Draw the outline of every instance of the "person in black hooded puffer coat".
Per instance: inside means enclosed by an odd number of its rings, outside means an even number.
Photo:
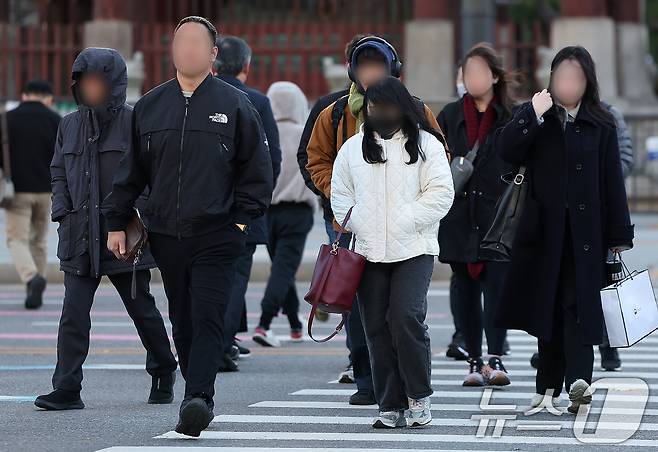
[[[107,230],[99,207],[103,198],[111,192],[113,177],[130,140],[132,107],[126,104],[127,71],[125,62],[116,50],[103,48],[86,48],[77,56],[72,68],[72,91],[79,109],[64,117],[59,126],[51,168],[52,198],[52,220],[59,223],[57,253],[64,276],[65,292],[58,333],[57,364],[52,380],[54,391],[36,398],[35,406],[49,410],[80,409],[85,407],[80,397],[83,364],[89,350],[90,311],[96,291],[103,275],[107,275],[119,294],[136,327],[141,340],[147,351],[146,370],[152,377],[152,387],[148,403],[171,403],[173,399],[173,385],[177,363],[173,355],[161,315],[150,292],[150,268],[156,267],[148,248],[142,254],[133,274],[133,262],[118,261],[106,248]],[[131,293],[133,278],[135,283],[134,300]]]

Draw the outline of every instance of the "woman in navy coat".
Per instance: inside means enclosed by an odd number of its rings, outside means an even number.
[[[601,343],[603,318],[599,292],[604,285],[605,262],[608,249],[620,251],[632,247],[633,233],[622,174],[614,120],[601,105],[593,60],[587,50],[577,45],[559,51],[552,63],[549,88],[535,95],[532,100],[519,108],[509,123],[499,131],[495,145],[502,158],[512,164],[526,166],[530,191],[515,238],[510,266],[496,323],[503,328],[524,330],[539,339],[539,361],[533,406],[537,406],[545,395],[559,397],[563,383],[571,401],[569,411],[577,412],[578,406],[592,401],[588,391],[593,369],[593,345]]]

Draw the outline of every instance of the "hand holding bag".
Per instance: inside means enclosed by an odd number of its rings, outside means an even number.
[[[135,207],[133,217],[127,226],[125,231],[126,239],[126,251],[122,258],[123,261],[128,262],[132,262],[133,268],[132,274],[131,293],[132,299],[136,299],[136,266],[147,242],[148,238],[147,230],[142,220],[138,210]]]
[[[526,166],[521,166],[515,177],[510,181],[510,175],[503,176],[503,180],[509,184],[497,204],[494,219],[490,228],[485,235],[480,246],[480,259],[485,261],[504,262],[510,262],[512,246],[524,208],[529,189],[529,182],[526,176]]]
[[[616,348],[632,346],[653,332],[658,328],[658,309],[648,269],[630,272],[621,258],[621,254],[616,253],[622,266],[624,275],[622,279],[606,287],[601,290],[601,301],[610,347]]]
[[[0,131],[3,162],[3,168],[0,168],[0,207],[5,208],[12,204],[15,194],[15,190],[14,185],[11,179],[11,167],[8,130],[6,112],[0,113]]]
[[[352,211],[353,206],[348,212],[342,224],[341,230],[338,234],[335,241],[330,245],[325,244],[321,245],[309,290],[304,299],[313,306],[309,316],[307,329],[309,337],[316,342],[327,342],[340,332],[352,307],[365,265],[366,261],[365,257],[353,251],[354,247],[354,241],[351,249],[339,247],[339,242]],[[342,314],[342,319],[330,336],[320,340],[315,339],[312,334],[312,324],[318,307],[326,312]]]

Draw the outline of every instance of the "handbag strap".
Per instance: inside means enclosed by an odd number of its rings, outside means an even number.
[[[338,245],[340,241],[340,239],[342,235],[345,230],[346,225],[349,220],[350,216],[354,207],[353,205],[352,207],[350,207],[341,225],[341,228],[336,237],[332,245]]]
[[[4,173],[6,178],[11,179],[11,166],[9,148],[9,141],[7,121],[7,114],[4,110],[0,115],[0,131],[3,161],[3,167]]]
[[[473,146],[473,148],[466,154],[465,158],[471,162],[474,162],[475,159],[479,150],[480,144],[480,140],[478,139]]]
[[[347,314],[343,313],[340,323],[336,326],[334,331],[328,336],[322,339],[317,339],[313,337],[312,330],[312,325],[318,308],[316,303],[312,308],[309,317],[307,328],[307,332],[309,337],[314,341],[318,343],[322,343],[326,342],[330,340],[338,334],[339,334],[343,327],[346,321]]]

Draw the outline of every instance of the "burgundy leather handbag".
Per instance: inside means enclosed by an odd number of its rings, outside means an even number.
[[[327,342],[340,332],[345,324],[346,318],[351,310],[366,262],[366,258],[354,251],[354,241],[351,249],[339,247],[339,240],[351,215],[352,208],[350,208],[341,226],[341,230],[331,245],[323,244],[320,248],[309,291],[303,298],[313,306],[309,316],[307,329],[309,337],[316,342]],[[318,307],[329,313],[342,314],[342,319],[333,332],[325,338],[320,340],[315,339],[312,334],[312,324]]]

